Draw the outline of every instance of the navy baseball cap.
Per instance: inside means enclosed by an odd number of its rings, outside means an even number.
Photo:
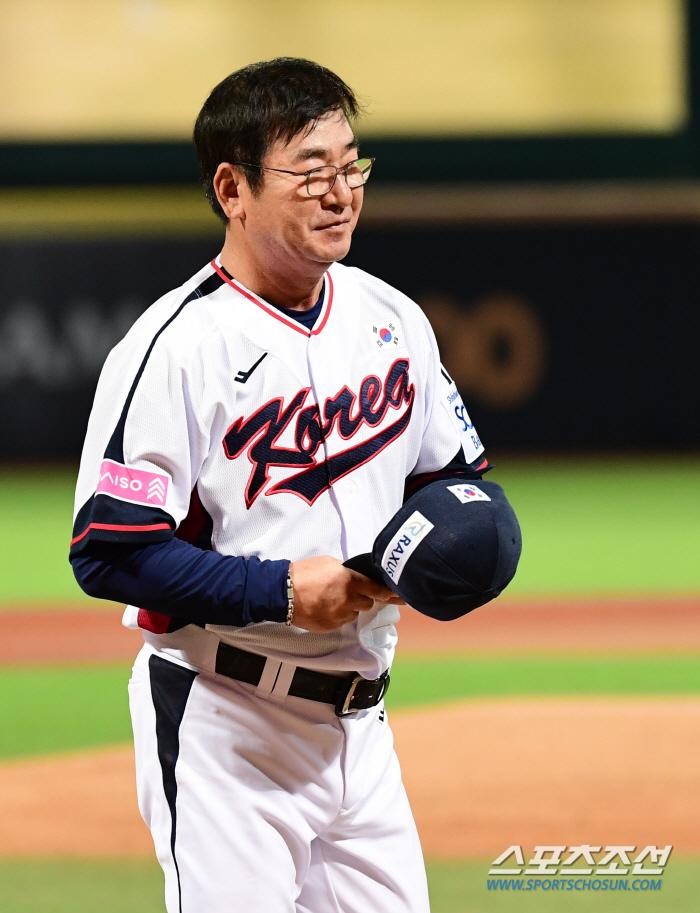
[[[376,538],[371,552],[346,560],[345,565],[385,584],[405,600],[408,605],[425,615],[444,621],[458,618],[498,596],[514,577],[522,549],[521,533],[517,518],[500,485],[489,481],[467,482],[457,477],[432,482],[411,496]]]

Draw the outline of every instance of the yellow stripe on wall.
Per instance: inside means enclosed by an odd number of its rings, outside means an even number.
[[[213,214],[200,188],[181,187],[129,188],[37,188],[0,190],[0,238],[81,238],[191,236],[219,236],[223,242],[224,226]]]
[[[212,87],[227,74],[247,63],[280,55],[309,57],[336,70],[365,100],[371,113],[363,132],[375,136],[505,134],[596,131],[675,131],[686,119],[683,3],[679,0],[430,0],[189,0],[0,0],[0,138],[187,138],[197,112]]]
[[[464,183],[427,186],[404,184],[367,187],[359,228],[430,225],[556,222],[686,221],[700,222],[700,185],[696,182],[630,182],[624,181],[527,184]],[[0,189],[0,240],[27,239],[127,239],[181,237],[208,237],[223,242],[224,227],[210,210],[201,190],[195,187],[53,188]]]

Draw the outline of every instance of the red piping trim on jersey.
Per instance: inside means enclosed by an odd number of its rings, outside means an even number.
[[[329,316],[333,300],[334,288],[332,279],[328,270],[325,274],[328,282],[328,301],[324,316],[319,326],[313,329],[310,333],[311,336],[318,335],[322,331],[325,326]]]
[[[319,326],[310,331],[294,321],[290,321],[277,310],[267,305],[264,301],[240,286],[226,274],[216,261],[212,260],[211,265],[220,277],[228,284],[250,301],[262,309],[269,315],[280,321],[288,327],[308,337],[319,334],[325,326],[329,316],[333,298],[333,283],[329,273],[325,272],[328,282],[328,300],[325,305],[325,313]]]
[[[161,530],[171,530],[170,524],[158,524],[143,526],[132,526],[91,523],[82,533],[71,541],[71,546],[83,539],[88,534],[91,529],[106,530],[124,532],[135,532]]]

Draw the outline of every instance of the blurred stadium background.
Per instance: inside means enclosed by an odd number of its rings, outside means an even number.
[[[119,608],[95,604],[77,590],[66,557],[77,463],[96,380],[105,355],[144,308],[219,252],[222,230],[203,199],[189,137],[193,119],[212,86],[240,65],[277,55],[306,56],[334,69],[360,93],[369,114],[358,127],[364,153],[378,157],[348,263],[365,268],[415,297],[431,318],[451,372],[522,521],[525,549],[520,574],[503,599],[444,632],[408,614],[388,702],[427,854],[435,913],[507,910],[695,910],[700,883],[700,830],[697,825],[700,733],[700,445],[698,351],[700,326],[700,8],[683,0],[358,0],[352,3],[312,0],[0,0],[0,648],[0,907],[4,913],[150,913],[162,909],[160,876],[139,826],[128,775],[130,734],[124,689],[137,644],[118,627]],[[660,896],[507,896],[486,890],[487,865],[511,843],[532,854],[535,844],[639,844],[675,845]],[[439,730],[440,755],[425,754],[425,745]],[[506,764],[492,783],[487,771],[503,757]]]

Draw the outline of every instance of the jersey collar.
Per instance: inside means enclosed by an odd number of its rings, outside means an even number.
[[[324,292],[324,303],[320,314],[313,329],[309,330],[297,322],[288,318],[275,308],[237,282],[221,264],[217,258],[211,261],[211,265],[216,272],[225,282],[250,301],[264,311],[270,316],[281,322],[287,327],[308,337],[315,336],[321,333],[325,326],[329,317],[333,301],[333,282],[328,270],[324,275],[325,288]]]

